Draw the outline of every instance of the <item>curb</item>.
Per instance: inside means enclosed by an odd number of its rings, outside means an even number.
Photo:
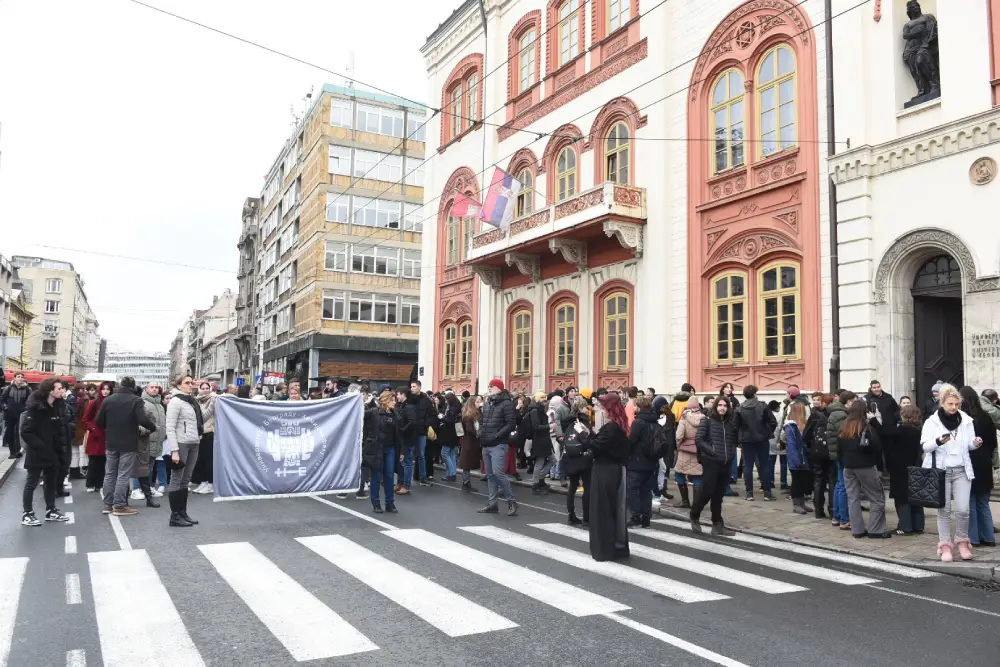
[[[795,538],[776,533],[746,529],[726,523],[726,527],[746,534],[792,544],[822,549],[828,551],[921,569],[983,582],[1000,582],[1000,565],[988,564],[975,564],[969,565],[962,563],[949,566],[940,564],[892,558],[866,552],[834,546],[828,544]],[[691,521],[687,514],[660,507],[655,510],[660,516],[683,521]],[[709,524],[702,522],[704,526]]]
[[[15,468],[17,463],[20,459],[7,458],[0,462],[0,486],[2,486]]]

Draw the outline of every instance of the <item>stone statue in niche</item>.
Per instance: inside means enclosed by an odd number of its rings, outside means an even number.
[[[940,97],[941,93],[940,79],[937,20],[933,15],[923,14],[918,0],[910,0],[905,9],[910,20],[903,26],[903,36],[905,43],[902,58],[916,84],[918,90],[917,95],[903,105],[905,109]]]

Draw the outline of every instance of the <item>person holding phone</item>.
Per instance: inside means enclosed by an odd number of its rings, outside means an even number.
[[[962,560],[971,560],[973,556],[968,535],[971,490],[974,473],[969,451],[979,448],[984,441],[976,435],[973,418],[960,410],[961,400],[959,392],[953,385],[943,384],[939,390],[940,405],[925,422],[921,434],[921,443],[924,454],[922,468],[936,467],[945,469],[945,506],[938,510],[937,516],[939,539],[937,553],[942,562],[951,562],[953,558],[953,548],[957,546]],[[953,508],[955,513],[954,543],[951,533],[951,516]]]

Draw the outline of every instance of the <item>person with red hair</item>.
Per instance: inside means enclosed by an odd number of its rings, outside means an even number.
[[[587,456],[593,457],[590,485],[590,549],[592,557],[598,561],[626,558],[630,555],[628,542],[626,500],[626,466],[630,450],[628,439],[628,420],[618,392],[608,392],[600,397],[600,403],[607,416],[607,422],[594,435],[578,421],[573,427],[587,448]]]
[[[96,417],[104,401],[114,391],[114,382],[104,381],[99,386],[96,399],[88,402],[83,418],[83,423],[86,430],[85,443],[85,452],[89,459],[89,464],[85,484],[87,492],[96,492],[102,489],[105,475],[106,459],[106,453],[105,430],[96,424]]]

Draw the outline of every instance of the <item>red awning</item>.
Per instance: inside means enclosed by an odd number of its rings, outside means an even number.
[[[7,382],[13,382],[15,373],[23,372],[26,381],[30,384],[36,384],[40,383],[46,379],[56,377],[70,384],[76,384],[77,380],[74,376],[57,376],[52,373],[28,370],[23,371],[7,370],[5,373],[5,378]]]

